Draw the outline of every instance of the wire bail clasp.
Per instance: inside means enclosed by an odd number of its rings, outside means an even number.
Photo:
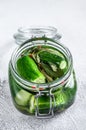
[[[54,111],[55,101],[54,96],[51,92],[51,90],[47,91],[39,91],[35,97],[36,99],[36,103],[35,116],[38,118],[50,118],[54,116]],[[49,96],[49,111],[46,113],[40,113],[39,108],[39,99],[41,96],[45,96],[43,95]],[[46,101],[45,102],[46,104]]]

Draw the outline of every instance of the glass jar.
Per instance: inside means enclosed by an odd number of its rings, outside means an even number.
[[[57,31],[55,28],[51,27],[37,27],[35,28],[21,28],[19,29],[17,34],[14,35],[14,39],[15,38],[17,43],[20,44],[18,48],[13,52],[9,65],[9,83],[13,102],[16,108],[21,112],[28,115],[34,115],[38,118],[48,118],[53,117],[55,113],[57,113],[61,112],[73,104],[75,98],[77,87],[77,85],[74,71],[73,66],[73,61],[72,56],[69,50],[64,45],[59,42],[59,40],[61,37],[57,32]],[[36,83],[28,81],[24,79],[19,75],[18,74],[15,66],[16,64],[17,59],[19,58],[22,53],[31,48],[36,46],[40,46],[44,45],[46,47],[48,46],[57,49],[66,57],[68,64],[67,72],[60,78],[48,83]]]

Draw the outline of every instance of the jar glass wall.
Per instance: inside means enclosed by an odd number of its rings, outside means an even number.
[[[20,45],[14,52],[11,58],[9,65],[9,81],[12,98],[15,106],[19,111],[25,114],[32,115],[36,115],[36,117],[41,118],[48,118],[54,116],[54,114],[62,111],[71,106],[74,101],[76,93],[77,87],[75,75],[73,67],[73,62],[71,54],[69,50],[62,44],[58,42],[55,37],[56,37],[56,33],[54,38],[50,38],[47,36],[46,38],[46,33],[43,33],[39,38],[38,34],[36,38],[36,36],[31,38],[32,39],[27,40]],[[59,51],[64,55],[66,59],[68,64],[66,73],[58,79],[51,81],[53,82],[45,83],[36,83],[30,82],[22,78],[17,72],[16,67],[16,63],[18,59],[21,55],[25,53],[33,47],[37,47],[41,45],[41,46],[45,46],[45,48],[49,47],[53,47],[55,49]]]

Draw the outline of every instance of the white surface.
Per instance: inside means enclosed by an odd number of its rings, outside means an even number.
[[[0,78],[1,82],[0,89],[0,130],[86,130],[86,1],[84,0],[13,0],[0,0]],[[55,118],[49,119],[43,119],[39,120],[32,117],[26,116],[17,111],[14,107],[11,100],[8,82],[7,77],[7,69],[11,54],[15,47],[16,46],[13,41],[12,36],[16,31],[18,27],[23,26],[27,26],[29,27],[31,25],[50,25],[56,27],[63,36],[62,41],[70,50],[73,56],[74,62],[74,66],[77,76],[78,86],[78,90],[76,100],[74,104],[67,110],[63,113],[54,117]]]

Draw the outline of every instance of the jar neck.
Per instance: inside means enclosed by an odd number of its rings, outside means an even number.
[[[11,66],[12,73],[16,81],[17,82],[24,88],[28,90],[34,91],[43,90],[41,89],[45,90],[47,88],[53,88],[58,87],[65,84],[68,80],[70,76],[72,71],[73,65],[72,57],[70,51],[63,45],[54,41],[51,39],[44,37],[40,38],[37,38],[26,41],[24,44],[15,50],[11,58],[10,66]],[[61,52],[62,52],[65,57],[66,57],[68,64],[68,68],[66,74],[64,75],[60,78],[49,83],[45,83],[41,84],[30,82],[23,79],[18,75],[15,65],[16,65],[16,62],[18,58],[22,53],[23,52],[26,50],[27,50],[35,46],[41,45],[39,44],[52,47],[57,49]],[[44,38],[47,41],[45,42],[44,43]]]
[[[37,27],[32,27],[28,28],[22,27],[18,29],[16,34],[14,34],[14,38],[17,44],[19,44],[19,45],[27,40],[31,38],[38,37],[43,37],[43,36],[54,39],[55,40],[59,40],[61,37],[61,35],[57,33],[57,29],[53,27],[47,26],[48,27],[44,26],[37,26],[39,27],[35,26]]]

